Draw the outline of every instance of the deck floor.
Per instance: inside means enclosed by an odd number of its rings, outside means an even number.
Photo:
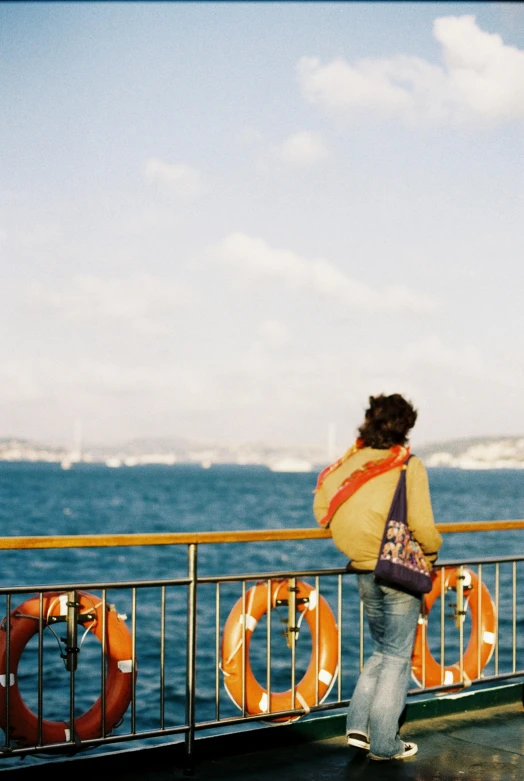
[[[58,769],[61,777],[79,777],[79,770],[87,771],[88,777],[103,781],[169,781],[184,778],[199,781],[349,781],[356,779],[363,781],[524,781],[524,710],[521,703],[507,705],[443,717],[411,721],[402,727],[402,736],[418,743],[419,753],[411,759],[377,762],[368,759],[365,752],[348,748],[342,737],[213,759],[197,758],[194,775],[188,776],[181,769],[151,762],[145,771],[138,761],[136,769],[114,767],[106,774],[88,760],[79,767],[74,760],[46,765],[21,767],[13,771],[0,771],[0,781],[42,778],[50,769],[55,778]]]
[[[209,761],[201,761],[197,764],[195,778],[199,781],[244,781],[286,781],[290,779],[305,781],[346,781],[351,778],[366,781],[488,781],[524,781],[524,709],[520,703],[445,717],[419,720],[405,725],[402,730],[403,737],[418,742],[419,753],[410,759],[379,762],[369,760],[365,752],[348,748],[343,737],[296,746]]]
[[[405,725],[402,732],[405,739],[412,739],[419,744],[419,753],[411,759],[377,763],[368,759],[365,752],[348,748],[343,737],[296,746],[209,761],[199,761],[194,778],[203,781],[256,781],[299,779],[303,781],[346,781],[351,778],[366,781],[488,781],[524,781],[524,709],[519,703],[470,713],[415,721]]]

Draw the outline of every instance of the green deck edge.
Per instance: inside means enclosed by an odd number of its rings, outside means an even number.
[[[464,689],[459,693],[440,696],[427,697],[408,702],[406,721],[413,721],[425,718],[439,717],[462,713],[520,702],[524,705],[524,681],[519,681],[502,685],[493,683],[480,686],[474,690]]]
[[[194,759],[197,765],[199,760],[250,753],[259,750],[268,743],[270,729],[272,748],[287,746],[339,737],[345,733],[345,712],[322,716],[312,716],[298,722],[270,725],[204,737],[196,736],[194,744]],[[64,770],[64,763],[82,763],[82,771],[97,773],[101,770],[123,772],[127,768],[135,770],[141,768],[185,768],[191,775],[191,767],[186,767],[185,741],[178,741],[155,746],[124,749],[92,755],[81,752],[75,756],[54,760],[44,760],[40,763],[23,767],[2,769],[0,760],[0,774],[8,772],[18,779],[33,777],[44,768]],[[418,695],[408,698],[405,721],[410,722],[428,718],[437,718],[520,702],[524,704],[524,680],[507,684],[495,684],[482,686],[443,696],[430,696]]]

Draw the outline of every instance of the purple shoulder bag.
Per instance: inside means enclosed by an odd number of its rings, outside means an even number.
[[[430,571],[420,545],[413,536],[407,522],[406,462],[402,467],[401,473],[388,515],[386,522],[378,560],[374,571],[375,577],[386,584],[417,595],[431,591],[432,585]]]

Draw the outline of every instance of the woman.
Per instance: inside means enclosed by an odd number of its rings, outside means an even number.
[[[349,558],[348,571],[357,573],[358,586],[374,645],[374,652],[363,667],[350,702],[347,718],[347,742],[351,746],[367,750],[372,760],[404,759],[417,753],[417,744],[402,741],[399,735],[399,719],[405,705],[411,670],[411,658],[420,609],[421,596],[399,590],[375,579],[373,572],[376,565],[386,520],[401,470],[406,461],[408,524],[431,568],[443,541],[434,523],[427,474],[423,463],[410,453],[406,437],[417,419],[417,410],[399,394],[370,397],[364,422],[358,430],[359,437],[345,455],[321,472],[318,479],[313,508],[318,524],[330,528],[335,545]]]

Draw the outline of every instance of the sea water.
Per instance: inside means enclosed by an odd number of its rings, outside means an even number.
[[[67,471],[54,464],[0,463],[0,527],[2,536],[114,534],[317,528],[312,510],[316,473],[277,473],[264,467],[215,465],[207,469],[192,465],[123,467],[115,469],[100,465],[76,465]],[[182,578],[187,574],[187,550],[185,546],[134,547],[16,551],[1,550],[0,587]],[[428,470],[435,521],[442,524],[460,521],[524,519],[524,470],[493,470],[471,471],[436,468]],[[273,572],[344,567],[347,561],[329,540],[199,545],[198,572],[201,576]],[[503,530],[485,533],[445,534],[439,561],[523,554],[524,532]],[[197,693],[197,716],[213,719],[214,670],[208,659],[214,650],[214,589],[199,591],[198,653],[206,658],[200,666]],[[183,723],[185,688],[185,636],[184,632],[185,602],[181,603],[171,620],[171,641],[180,648],[178,661],[171,661],[166,694],[168,723]],[[153,638],[158,631],[158,607],[145,591],[138,596],[153,625],[144,634],[152,640],[137,648],[140,660],[137,693],[143,699],[153,696],[153,676],[147,670],[149,661],[157,662]],[[351,657],[349,668],[356,670],[358,649],[355,630],[358,614],[354,577],[347,577],[343,588],[354,593],[343,604],[351,607],[344,617],[343,646]],[[222,624],[239,593],[224,586],[222,601]],[[509,630],[512,619],[510,603],[503,603],[500,612],[501,632]],[[356,672],[347,672],[342,696],[349,696]],[[502,570],[501,585],[510,594],[511,572]],[[324,593],[334,608],[336,584],[324,588]],[[523,631],[522,610],[519,605],[517,632],[521,641]],[[234,715],[238,713],[228,700],[221,715]],[[156,728],[154,723],[140,723],[140,729]],[[34,710],[37,705],[24,693],[28,705]],[[51,712],[46,718],[67,718]],[[130,610],[129,600],[118,609]],[[501,657],[501,663],[511,664],[511,659]],[[20,670],[21,679],[32,672]],[[253,646],[253,665],[258,654]],[[274,681],[278,688],[278,669]]]
[[[0,463],[0,534],[4,536],[149,533],[316,528],[312,505],[316,473],[277,473],[261,466],[214,466],[208,469],[190,465],[110,468],[96,465],[78,465],[66,471],[57,464]],[[178,577],[187,571],[186,554],[170,547],[114,549],[10,551],[1,552],[0,586],[43,584],[60,582]],[[442,524],[458,521],[519,519],[524,517],[524,470],[464,470],[436,468],[428,470],[435,521]],[[242,556],[238,555],[238,545],[202,546],[198,564],[206,574],[344,566],[345,558],[327,541],[241,544]],[[440,559],[522,553],[523,531],[474,534],[445,534]]]

